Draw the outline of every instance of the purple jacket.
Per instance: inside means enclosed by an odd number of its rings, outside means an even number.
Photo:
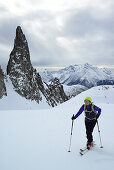
[[[83,104],[75,116],[75,120],[84,110],[84,106]],[[97,115],[100,116],[101,112],[101,108],[98,107],[94,105],[94,110],[98,111],[97,112]],[[89,108],[90,105],[86,106]]]

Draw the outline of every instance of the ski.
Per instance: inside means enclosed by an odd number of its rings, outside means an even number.
[[[86,153],[91,149],[89,147],[89,150],[86,146],[86,149],[82,150],[80,150],[80,155],[84,155]]]
[[[90,150],[96,145],[95,142],[94,142],[92,147],[87,147],[87,146],[84,148],[79,150],[81,151],[80,152],[79,151],[80,155],[84,155],[86,153]]]
[[[87,149],[87,145],[86,147],[80,149],[80,151],[83,151]]]

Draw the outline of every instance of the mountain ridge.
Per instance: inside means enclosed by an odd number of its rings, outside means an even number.
[[[40,73],[43,80],[48,82],[52,80],[52,78],[56,77],[59,78],[61,84],[70,85],[68,86],[75,85],[79,84],[84,86],[88,88],[90,88],[99,85],[104,85],[102,84],[109,85],[114,85],[114,72],[111,71],[111,69],[105,68],[99,68],[94,66],[87,63],[81,65],[74,64],[76,65],[71,65],[63,69],[61,69],[57,71],[48,71],[48,77],[46,74],[46,69],[45,71],[45,75],[44,73],[39,71],[39,75]]]

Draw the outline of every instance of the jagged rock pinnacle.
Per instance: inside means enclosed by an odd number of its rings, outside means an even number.
[[[14,43],[14,47],[10,55],[9,61],[7,67],[7,73],[9,76],[11,80],[16,92],[27,99],[35,100],[38,104],[42,99],[42,97],[40,96],[44,95],[48,104],[53,107],[58,104],[56,103],[61,103],[67,100],[68,99],[64,92],[62,85],[59,82],[59,80],[56,80],[52,83],[54,84],[46,87],[48,88],[45,89],[41,77],[33,67],[30,60],[30,55],[27,41],[25,35],[24,35],[20,26],[18,26],[16,30],[16,35]]]

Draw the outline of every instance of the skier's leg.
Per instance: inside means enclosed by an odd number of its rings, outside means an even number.
[[[87,142],[91,143],[93,140],[93,138],[92,133],[96,123],[96,120],[91,120],[93,121],[85,121],[86,132],[87,138]]]

